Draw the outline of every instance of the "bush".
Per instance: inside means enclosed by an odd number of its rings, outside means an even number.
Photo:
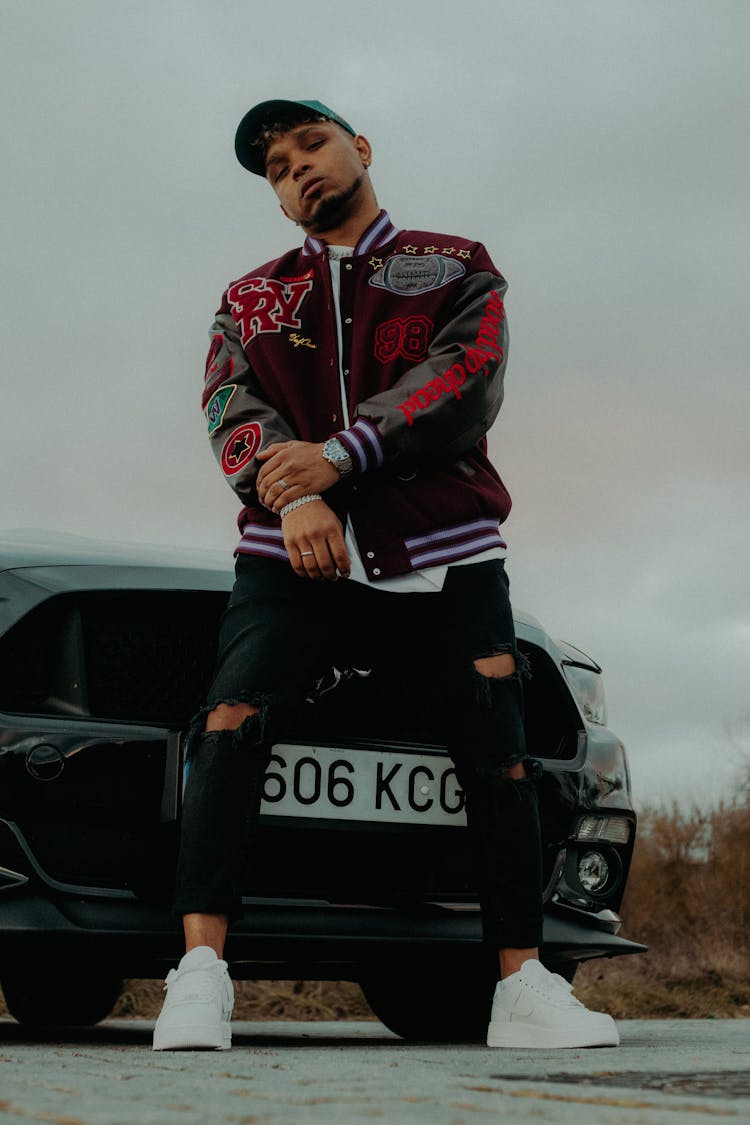
[[[744,794],[735,804],[721,803],[714,810],[649,808],[640,815],[637,841],[622,913],[625,922],[624,935],[649,945],[649,954],[584,965],[577,978],[577,993],[591,1006],[602,1007],[615,1015],[637,1018],[750,1016],[750,943],[747,930],[750,919],[750,804]]]

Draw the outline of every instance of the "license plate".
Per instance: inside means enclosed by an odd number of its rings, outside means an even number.
[[[446,755],[438,752],[414,754],[373,750],[355,750],[283,743],[275,745],[265,778],[261,813],[281,816],[434,825],[465,825],[464,795],[458,784],[452,763]]]

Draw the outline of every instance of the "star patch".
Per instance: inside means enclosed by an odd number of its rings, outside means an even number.
[[[417,246],[407,245],[403,247],[403,253],[407,254],[411,254],[413,255],[417,253]]]
[[[437,253],[439,248],[434,245],[425,247],[425,253],[430,254]]]
[[[262,429],[259,422],[251,422],[238,427],[229,435],[222,449],[221,458],[221,467],[226,476],[234,475],[242,469],[257,453],[260,447],[262,439]]]
[[[378,257],[372,256],[368,263],[373,270],[377,270],[383,267],[383,259]]]
[[[471,259],[471,252],[465,249],[463,250],[457,250],[457,257],[465,259]]]
[[[448,247],[443,247],[441,253],[450,255],[454,253],[456,249],[453,245]]]

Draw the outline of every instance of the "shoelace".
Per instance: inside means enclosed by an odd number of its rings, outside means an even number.
[[[563,998],[566,1002],[565,1006],[572,1007],[584,1007],[583,1003],[573,995],[573,983],[566,981],[560,974],[552,974],[552,978],[559,989],[567,993]]]
[[[526,981],[527,986],[531,988],[546,1000],[552,1002],[555,1006],[563,1008],[582,1008],[586,1006],[572,994],[573,985],[558,974],[550,974],[549,983],[553,988],[541,988],[537,982]]]
[[[167,992],[174,983],[179,980],[180,984],[184,984],[185,989],[178,997],[179,1002],[209,1002],[216,996],[216,987],[215,970],[202,968],[178,970],[171,969],[166,978],[163,991]]]

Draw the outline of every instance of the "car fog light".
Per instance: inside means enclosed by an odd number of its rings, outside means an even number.
[[[616,816],[599,817],[593,816],[587,816],[582,819],[578,825],[575,834],[577,840],[592,842],[601,840],[621,844],[627,843],[630,837],[630,823],[627,818]]]
[[[583,854],[578,863],[578,874],[581,885],[586,891],[595,893],[601,891],[605,886],[609,877],[609,866],[606,859],[601,852],[589,851]]]

